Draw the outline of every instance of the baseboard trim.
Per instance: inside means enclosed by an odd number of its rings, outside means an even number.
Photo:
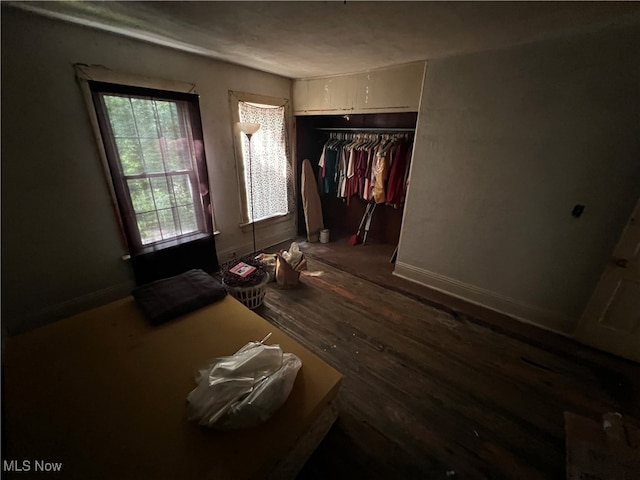
[[[564,335],[570,335],[575,325],[573,321],[565,315],[543,309],[460,281],[401,262],[396,262],[395,266],[394,275],[469,302],[507,315],[521,321]]]
[[[49,306],[23,316],[3,319],[3,326],[10,335],[15,335],[76,314],[92,308],[100,306],[129,295],[135,286],[133,281],[118,284]]]

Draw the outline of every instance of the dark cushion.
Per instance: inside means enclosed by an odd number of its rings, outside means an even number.
[[[226,294],[224,287],[216,280],[201,269],[193,269],[176,276],[155,281],[139,287],[133,290],[132,294],[148,320],[153,324],[159,324],[224,298]]]

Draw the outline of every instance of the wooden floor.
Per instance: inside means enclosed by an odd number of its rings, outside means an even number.
[[[618,411],[635,420],[640,419],[640,365],[627,362],[578,344],[572,340],[415,286],[406,284],[391,276],[392,267],[387,263],[393,246],[350,247],[344,239],[326,245],[300,243],[309,260],[309,271],[303,275],[298,289],[281,291],[272,283],[259,313],[344,374],[339,419],[298,477],[302,479],[351,478],[420,478],[565,479],[565,455],[563,411],[568,410],[597,420],[606,411]]]

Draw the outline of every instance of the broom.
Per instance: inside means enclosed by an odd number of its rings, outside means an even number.
[[[369,202],[366,207],[365,211],[358,228],[357,233],[352,235],[349,239],[349,243],[354,246],[365,243],[369,229],[373,213],[375,209],[376,204],[372,202]],[[360,235],[364,226],[365,228],[364,237]]]

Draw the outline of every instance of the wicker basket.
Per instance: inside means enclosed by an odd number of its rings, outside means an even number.
[[[225,284],[223,279],[223,284],[227,292],[252,311],[262,305],[266,292],[266,287],[269,282],[269,275],[265,275],[265,277],[258,285],[243,287],[233,287]]]

